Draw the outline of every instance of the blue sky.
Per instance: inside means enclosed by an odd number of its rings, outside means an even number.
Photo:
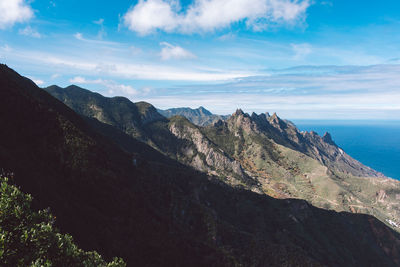
[[[282,117],[292,119],[400,119],[400,2],[393,0],[380,1],[310,0],[170,0],[113,1],[39,0],[0,0],[0,27],[0,60],[43,87],[53,84],[64,86],[75,84],[101,93],[108,96],[123,95],[134,101],[145,100],[160,108],[186,106],[193,107],[204,106],[213,112],[223,114],[231,113],[239,107],[248,112],[276,112]]]

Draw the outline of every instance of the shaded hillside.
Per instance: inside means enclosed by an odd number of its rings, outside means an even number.
[[[200,107],[196,109],[186,108],[173,108],[165,110],[163,110],[157,109],[158,112],[164,116],[168,118],[170,118],[174,116],[182,116],[186,118],[194,124],[200,126],[206,126],[214,123],[220,120],[226,120],[230,116],[212,114],[212,113],[203,107]]]
[[[63,102],[78,113],[95,118],[105,123],[112,125],[117,128],[126,132],[131,135],[139,138],[143,138],[143,133],[141,130],[141,126],[153,121],[162,120],[164,117],[158,113],[154,107],[144,102],[133,103],[125,97],[119,97],[107,98],[97,93],[94,93],[74,85],[72,85],[64,89],[54,85],[45,89],[55,97]]]
[[[215,179],[178,164],[163,164],[146,160],[136,165],[132,160],[133,155],[123,151],[86,123],[83,119],[28,80],[2,65],[0,69],[0,119],[7,131],[0,131],[0,160],[2,168],[14,171],[15,182],[20,185],[23,191],[32,193],[39,207],[50,206],[62,231],[71,233],[80,245],[86,248],[96,249],[108,258],[115,255],[122,256],[130,266],[318,266],[324,265],[335,266],[394,266],[400,264],[400,235],[371,216],[335,212],[316,208],[301,200],[280,200],[224,184]]]
[[[52,86],[44,89],[73,109],[78,113],[86,117],[94,118],[103,123],[114,127],[122,131],[128,135],[146,143],[170,158],[209,174],[218,176],[223,180],[235,185],[242,184],[257,189],[256,183],[242,170],[239,163],[222,151],[205,137],[201,132],[198,127],[190,122],[182,116],[174,116],[173,118],[167,119],[159,114],[152,105],[144,102],[134,103],[125,98],[121,97],[108,98],[73,85],[63,89],[55,86]],[[187,126],[191,129],[191,133],[184,138],[177,136],[177,131],[173,132],[173,128],[180,129]],[[148,116],[144,117],[139,111],[146,107]],[[193,142],[192,137],[198,136],[197,140],[201,143]],[[116,142],[120,142],[117,138],[113,138]],[[155,118],[149,121],[147,117]]]

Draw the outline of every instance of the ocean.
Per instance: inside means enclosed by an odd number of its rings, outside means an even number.
[[[337,145],[354,158],[366,165],[384,174],[385,176],[400,180],[400,121],[333,121],[327,120],[323,121],[317,120],[292,120],[301,131],[314,131],[321,135],[328,131]]]

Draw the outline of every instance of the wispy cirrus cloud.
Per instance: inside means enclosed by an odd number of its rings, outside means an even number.
[[[195,82],[220,81],[249,76],[253,72],[237,70],[239,71],[214,68],[210,69],[203,67],[190,66],[190,67],[152,63],[131,62],[122,57],[98,57],[95,52],[95,57],[89,50],[88,53],[79,57],[70,55],[34,50],[26,50],[14,49],[7,47],[0,47],[0,54],[7,58],[11,58],[15,62],[34,62],[43,66],[48,70],[55,69],[59,72],[66,74],[94,75],[101,75],[104,77],[112,77],[115,79],[150,80],[157,81],[180,81]],[[128,46],[127,53],[130,53]],[[87,41],[89,44],[93,41]],[[102,40],[97,42],[103,43]]]
[[[101,18],[95,21],[93,21],[93,23],[98,25],[100,26],[100,30],[98,32],[97,36],[99,39],[103,39],[107,34],[104,27],[104,20],[105,19]]]
[[[21,35],[23,35],[35,38],[41,38],[42,36],[37,30],[28,25],[24,28],[19,30],[18,33]]]
[[[312,53],[312,48],[310,44],[304,43],[300,43],[302,44],[291,44],[292,50],[293,48],[294,55],[293,59],[297,60],[302,59],[303,59],[308,55]]]
[[[307,8],[311,5],[311,1],[307,0],[195,0],[186,10],[182,10],[179,0],[140,0],[136,5],[130,8],[123,18],[124,24],[131,30],[143,35],[149,34],[158,30],[169,32],[191,33],[200,32],[209,32],[228,27],[234,23],[241,22],[245,22],[248,27],[258,31],[265,29],[268,25],[275,24],[289,23],[293,24],[302,20],[305,16]]]
[[[69,80],[71,83],[76,84],[81,84],[85,85],[90,84],[101,85],[107,88],[108,89],[107,93],[109,94],[107,95],[123,95],[129,97],[135,96],[139,94],[140,92],[132,87],[132,86],[118,83],[112,80],[96,79],[87,79],[81,76],[77,76]]]
[[[35,15],[32,9],[29,5],[27,1],[23,0],[2,0],[0,3],[0,29],[5,29],[5,28],[13,26],[15,23],[28,21],[30,19]]]
[[[270,70],[268,75],[239,78],[227,83],[199,85],[190,85],[173,88],[173,94],[163,93],[145,99],[161,108],[167,108],[179,106],[186,106],[197,107],[202,104],[217,113],[224,114],[232,113],[236,107],[252,112],[276,111],[285,118],[299,118],[362,119],[372,118],[381,119],[398,119],[400,115],[400,75],[400,65],[373,65],[371,66],[303,66],[279,70]]]
[[[162,60],[179,59],[193,59],[197,57],[192,53],[185,49],[177,45],[173,45],[166,42],[161,42],[160,44],[162,47],[160,54],[160,56]]]

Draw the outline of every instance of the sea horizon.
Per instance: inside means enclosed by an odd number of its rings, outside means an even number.
[[[334,142],[352,157],[364,164],[382,173],[386,176],[400,181],[400,120],[340,120],[292,119],[291,121],[302,131],[315,131],[321,136],[326,132],[330,133]]]

